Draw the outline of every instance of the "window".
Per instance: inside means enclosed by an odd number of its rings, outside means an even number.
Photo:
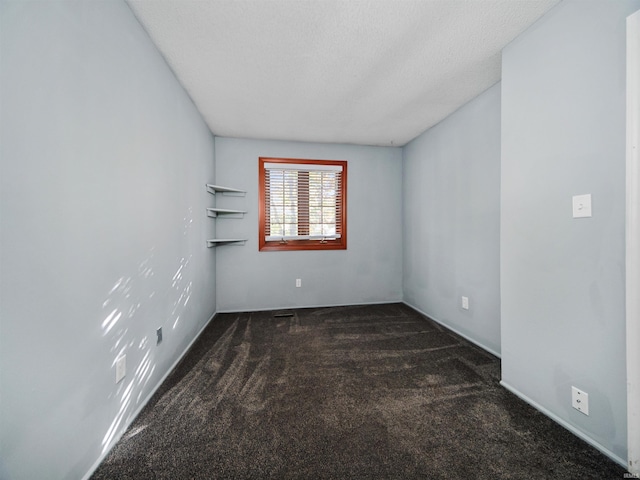
[[[346,195],[347,161],[268,158],[260,157],[259,162],[259,251],[299,250],[346,249]]]

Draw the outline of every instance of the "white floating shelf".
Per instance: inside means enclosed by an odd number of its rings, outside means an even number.
[[[207,247],[214,247],[222,245],[244,245],[247,240],[248,239],[209,239],[211,240],[207,240]]]
[[[213,218],[217,217],[221,215],[238,215],[241,217],[248,212],[240,210],[228,209],[213,207],[208,207],[207,210],[207,215]]]
[[[227,187],[210,184],[206,185],[208,192],[215,195],[218,191],[224,195],[245,196],[246,191],[231,188]]]

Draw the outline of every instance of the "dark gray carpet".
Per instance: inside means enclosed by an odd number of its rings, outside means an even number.
[[[95,479],[261,479],[265,478],[328,479],[623,479],[624,469],[499,386],[500,361],[402,304],[218,315],[91,478]]]

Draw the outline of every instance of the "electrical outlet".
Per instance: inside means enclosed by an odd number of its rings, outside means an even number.
[[[589,414],[589,407],[588,394],[582,391],[577,388],[572,386],[572,407],[584,414],[588,416]]]
[[[116,360],[116,384],[120,383],[125,376],[126,374],[126,355],[123,354],[123,355]]]
[[[155,344],[160,345],[162,342],[163,337],[162,332],[162,327],[160,327],[156,330],[157,338],[157,343]]]
[[[465,296],[462,296],[461,299],[461,307],[466,310],[469,310],[469,298]]]
[[[301,287],[301,279],[297,278],[299,279],[296,279],[296,287],[299,288]]]
[[[572,197],[573,214],[573,218],[577,218],[592,217],[591,194],[587,194],[583,195],[577,195]]]

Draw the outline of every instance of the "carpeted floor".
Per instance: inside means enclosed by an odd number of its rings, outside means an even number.
[[[624,469],[499,386],[500,361],[402,304],[369,306],[304,309],[286,311],[218,315],[93,475],[93,479],[390,479],[623,479]]]

